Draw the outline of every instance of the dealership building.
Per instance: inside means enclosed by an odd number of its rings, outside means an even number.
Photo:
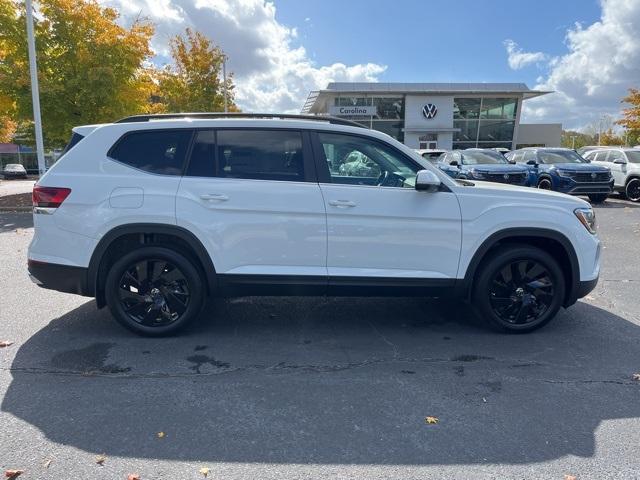
[[[522,83],[381,83],[341,82],[329,84],[326,89],[311,92],[302,110],[302,114],[331,115],[355,121],[373,129],[383,131],[412,148],[432,148],[451,149],[504,147],[510,149],[531,146],[560,147],[562,124],[520,124],[523,101],[552,92],[532,90]]]

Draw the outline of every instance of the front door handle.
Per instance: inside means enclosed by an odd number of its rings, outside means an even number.
[[[331,200],[327,203],[332,206],[339,207],[355,207],[356,203],[352,201],[348,200]]]
[[[208,201],[225,201],[230,200],[228,196],[224,194],[203,194],[199,197],[203,200]]]

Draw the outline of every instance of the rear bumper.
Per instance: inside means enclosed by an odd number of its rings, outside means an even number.
[[[89,291],[87,279],[88,269],[86,268],[42,262],[28,259],[28,270],[31,280],[39,286],[43,288],[55,290],[66,293],[70,293],[92,297],[93,293]]]

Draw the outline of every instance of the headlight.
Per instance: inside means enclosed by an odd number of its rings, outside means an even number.
[[[571,178],[574,176],[574,172],[562,170],[558,169],[557,171],[556,169],[557,174],[563,177],[570,178]]]
[[[472,178],[477,179],[483,179],[485,178],[485,174],[475,169],[471,169],[469,172]]]
[[[590,208],[579,208],[573,211],[578,219],[585,227],[591,234],[595,234],[597,229],[595,212]]]

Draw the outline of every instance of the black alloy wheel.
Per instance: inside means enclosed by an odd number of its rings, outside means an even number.
[[[180,253],[166,247],[145,247],[133,251],[120,258],[110,269],[105,281],[105,295],[107,303],[115,319],[124,326],[142,335],[159,336],[171,334],[181,329],[197,317],[204,303],[206,289],[199,270],[190,259]]]
[[[630,200],[636,202],[640,202],[640,179],[636,178],[632,178],[634,179],[629,180],[626,186],[625,191],[625,196]]]
[[[533,322],[540,318],[551,306],[554,295],[554,286],[551,276],[545,267],[541,264],[532,260],[517,260],[507,264],[494,275],[489,291],[489,299],[495,315],[499,317],[502,321],[518,325],[522,325]]]
[[[122,308],[132,320],[146,326],[166,326],[178,320],[185,313],[191,297],[186,277],[178,267],[162,259],[146,259],[138,262],[126,270],[120,279],[118,293]]]
[[[473,288],[473,304],[480,316],[492,327],[499,330],[514,333],[523,333],[532,331],[548,323],[556,314],[562,305],[565,295],[565,284],[564,275],[557,261],[545,251],[533,246],[523,245],[503,245],[496,248],[479,266]]]
[[[542,178],[538,183],[537,188],[545,190],[552,190],[552,184],[551,180],[547,178]]]

